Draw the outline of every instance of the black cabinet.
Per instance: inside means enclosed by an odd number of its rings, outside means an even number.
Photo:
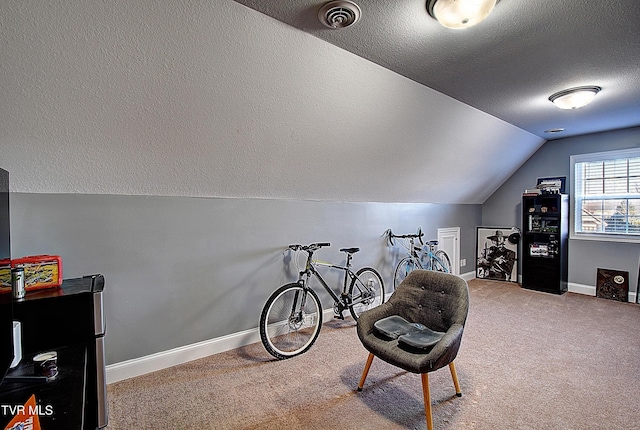
[[[522,237],[522,286],[525,288],[559,294],[567,292],[568,251],[569,211],[568,196],[561,194],[542,194],[540,195],[524,195],[522,203],[523,212]]]
[[[92,430],[105,427],[108,421],[107,412],[104,352],[104,338],[106,327],[103,312],[103,300],[104,278],[101,274],[64,280],[61,287],[27,292],[24,300],[14,302],[13,317],[22,324],[22,362],[14,369],[10,370],[0,386],[0,405],[23,405],[34,394],[38,402],[38,414],[43,430]],[[32,361],[34,354],[55,350],[58,356],[58,375],[50,381],[33,380],[34,366]],[[15,408],[5,407],[0,412],[0,423],[5,426],[15,414]]]
[[[50,380],[34,377],[34,369],[31,360],[34,354],[23,355],[22,361],[16,368],[12,369],[0,387],[0,401],[3,406],[0,412],[0,428],[4,428],[10,423],[22,423],[25,427],[14,427],[20,429],[37,428],[59,430],[83,430],[92,428],[87,422],[89,415],[85,409],[87,405],[85,387],[90,377],[85,370],[87,366],[87,345],[80,343],[55,348],[58,360],[58,373],[55,378]],[[33,415],[37,416],[40,427],[33,426],[29,427],[36,419]],[[14,417],[22,411],[23,417]]]

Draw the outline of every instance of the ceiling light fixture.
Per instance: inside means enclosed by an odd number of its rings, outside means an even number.
[[[559,109],[575,109],[583,107],[590,103],[595,96],[601,89],[601,87],[595,86],[583,86],[560,91],[550,96],[549,100],[555,104]]]
[[[332,29],[336,29],[345,28],[351,26],[357,22],[361,15],[361,11],[358,5],[350,1],[331,1],[322,6],[318,12],[318,18],[323,25]]]
[[[470,27],[477,24],[486,18],[499,0],[427,0],[427,9],[429,14],[445,27],[455,29],[462,29]]]

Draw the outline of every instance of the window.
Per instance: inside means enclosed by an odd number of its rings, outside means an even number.
[[[572,194],[574,201],[572,217],[572,238],[640,242],[640,148],[635,149],[571,156],[572,180]]]

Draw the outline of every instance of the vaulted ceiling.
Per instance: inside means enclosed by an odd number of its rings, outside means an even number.
[[[238,2],[362,57],[547,140],[640,125],[640,4],[637,0],[595,1],[573,0],[503,0],[498,3],[489,17],[478,25],[464,30],[453,30],[443,27],[427,13],[424,0],[355,0],[362,12],[360,20],[352,26],[335,30],[322,25],[318,18],[318,9],[327,2],[320,0],[235,0]],[[603,89],[589,106],[575,110],[559,110],[547,98],[560,90],[583,85],[598,85]],[[554,134],[546,131],[560,128],[565,130]]]
[[[51,0],[46,2],[0,1],[0,85],[5,103],[0,104],[2,167],[12,172],[12,192],[153,195],[359,201],[482,204],[550,138],[543,130],[560,127],[567,129],[551,138],[640,125],[638,49],[640,13],[636,0],[612,2],[565,0],[502,0],[487,20],[465,31],[446,30],[427,14],[423,0],[357,0],[363,16],[353,27],[334,31],[323,26],[316,17],[323,1],[299,0],[187,0],[88,2],[81,0]],[[603,89],[590,106],[574,111],[560,111],[546,99],[555,91],[577,85],[599,85]],[[540,170],[536,175],[559,174]]]

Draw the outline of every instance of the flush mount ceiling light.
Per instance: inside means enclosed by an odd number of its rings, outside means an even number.
[[[590,103],[597,93],[600,92],[601,88],[597,86],[583,86],[560,91],[550,96],[549,100],[555,104],[559,109],[576,109],[585,106]]]
[[[320,22],[327,27],[335,29],[345,28],[351,26],[357,22],[361,15],[361,11],[358,5],[350,1],[331,1],[320,8],[318,15]]]
[[[470,27],[477,24],[486,18],[499,0],[427,0],[427,9],[429,14],[445,27],[455,29],[462,29]]]

